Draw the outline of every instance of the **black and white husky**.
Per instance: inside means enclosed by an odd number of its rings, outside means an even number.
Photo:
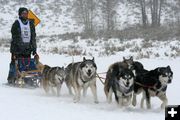
[[[88,87],[90,87],[94,97],[94,102],[97,103],[98,103],[97,93],[96,82],[96,75],[97,67],[94,61],[94,57],[91,61],[91,59],[87,59],[84,57],[82,62],[78,62],[69,64],[66,69],[67,76],[66,77],[66,84],[69,90],[69,93],[72,94],[72,90],[71,89],[73,86],[75,94],[74,97],[74,101],[75,103],[80,101],[81,91],[83,88],[83,94],[85,97]]]
[[[108,103],[110,103],[112,100],[112,93],[114,93],[116,102],[118,103],[119,107],[126,106],[130,105],[133,92],[134,88],[134,75],[132,71],[126,68],[118,68],[118,66],[116,70],[116,68],[112,69],[109,69],[107,73],[105,84],[104,90],[105,90],[106,95]]]
[[[163,103],[161,104],[161,108],[164,109],[168,102],[167,96],[166,95],[166,91],[168,83],[171,83],[173,76],[173,72],[171,70],[170,66],[166,66],[168,67],[159,67],[155,69],[150,71],[144,70],[140,71],[139,72],[136,77],[135,79],[134,92],[133,97],[133,101],[132,103],[135,107],[136,105],[136,95],[142,92],[143,94],[141,101],[141,108],[145,107],[144,106],[144,100],[146,100],[146,104],[148,109],[152,108],[151,107],[151,102],[150,100],[151,96],[157,96]]]
[[[111,103],[112,101],[112,84],[113,86],[112,82],[116,79],[118,79],[119,80],[121,76],[124,71],[124,70],[126,71],[130,71],[130,70],[133,71],[134,73],[134,69],[132,70],[133,66],[133,57],[131,56],[132,57],[128,58],[123,57],[123,61],[119,62],[116,62],[111,65],[110,66],[107,72],[105,81],[104,90],[108,103]],[[125,69],[130,69],[128,70]]]

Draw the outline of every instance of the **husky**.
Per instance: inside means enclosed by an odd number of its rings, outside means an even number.
[[[112,72],[107,74],[111,74],[110,80],[108,77],[107,79],[109,79],[109,81],[106,87],[106,88],[108,91],[107,95],[107,99],[109,103],[112,101],[112,93],[114,93],[116,102],[118,103],[119,107],[126,106],[127,106],[131,104],[131,100],[134,88],[134,76],[133,72],[129,69],[125,68],[127,69],[122,68],[122,69],[110,71]],[[108,72],[110,72],[109,70]]]
[[[167,96],[166,95],[167,85],[172,82],[173,76],[173,72],[171,70],[170,66],[166,66],[168,67],[159,67],[153,70],[147,71],[146,71],[143,73],[136,76],[134,88],[133,100],[132,104],[134,105],[132,106],[136,106],[136,95],[142,93],[143,93],[143,95],[141,101],[141,108],[145,107],[144,106],[144,100],[146,100],[146,104],[148,109],[152,108],[151,107],[151,103],[150,98],[156,96],[161,100],[162,100],[161,108],[164,109],[168,102]]]
[[[115,77],[116,77],[121,73],[123,69],[131,69],[129,70],[133,69],[133,57],[131,56],[132,57],[128,58],[123,57],[123,61],[121,62],[117,62],[111,65],[110,66],[107,72],[105,81],[104,90],[107,100],[108,103],[111,103],[112,101],[112,86],[110,84],[112,83],[109,83],[115,79]]]
[[[51,67],[47,65],[44,65],[44,70],[43,68],[42,75],[43,79],[42,81],[42,85],[44,89],[47,94],[49,93],[49,89],[51,89],[52,93],[54,94],[58,93],[57,94],[57,96],[60,96],[60,92],[61,88],[62,85],[64,80],[65,80],[66,75],[64,67]],[[57,92],[55,93],[54,88],[55,86],[57,90]]]
[[[128,58],[123,57],[123,62],[122,62],[125,66],[125,68],[132,69],[133,67],[134,61],[132,56],[131,56]]]
[[[69,90],[69,93],[72,94],[71,86],[72,87],[73,87],[75,93],[74,98],[74,103],[76,103],[80,101],[81,91],[83,88],[83,94],[85,97],[88,87],[90,87],[94,97],[94,102],[97,103],[98,103],[97,93],[96,82],[97,67],[95,63],[94,58],[92,60],[90,59],[86,59],[84,56],[82,62],[78,62],[69,64],[66,68],[66,72],[67,74],[66,79],[65,81],[67,86]]]

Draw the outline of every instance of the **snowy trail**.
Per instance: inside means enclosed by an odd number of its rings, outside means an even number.
[[[59,98],[49,95],[47,97],[42,89],[43,88],[31,89],[14,88],[3,85],[6,81],[8,70],[10,57],[9,53],[0,53],[0,57],[3,59],[0,62],[1,67],[0,90],[0,119],[3,120],[50,120],[48,119],[57,120],[63,119],[66,120],[102,120],[119,119],[119,120],[123,119],[130,120],[134,119],[141,120],[164,120],[164,111],[160,109],[160,105],[161,101],[159,99],[155,98],[152,99],[152,110],[144,110],[140,109],[139,104],[140,100],[140,96],[138,96],[138,104],[135,108],[131,106],[130,107],[121,109],[117,107],[115,101],[111,104],[106,104],[105,96],[103,90],[103,86],[99,81],[97,82],[98,90],[98,96],[100,103],[98,104],[93,103],[93,98],[91,93],[89,89],[86,99],[82,97],[80,103],[74,104],[72,100],[72,96],[69,96],[65,84],[63,84],[62,93]],[[169,104],[180,104],[180,94],[178,94],[180,83],[179,79],[180,77],[179,73],[180,69],[180,58],[172,60],[147,59],[139,60],[144,64],[145,68],[150,69],[160,66],[165,66],[170,65],[174,73],[174,78],[171,84],[168,86],[167,95],[169,99]],[[72,61],[72,58],[70,57],[55,55],[40,55],[42,63],[47,64],[53,66],[62,66],[66,65]],[[113,56],[107,57],[102,58],[94,57],[98,67],[98,72],[105,72],[110,64],[114,62],[122,59],[122,56]],[[82,57],[75,57],[76,62],[77,61],[82,59]]]

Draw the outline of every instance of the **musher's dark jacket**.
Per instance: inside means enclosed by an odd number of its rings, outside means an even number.
[[[21,28],[18,20],[16,20],[13,24],[11,30],[12,38],[10,50],[11,53],[17,55],[30,55],[32,51],[33,52],[36,52],[37,45],[36,44],[36,36],[35,27],[32,21],[30,21],[30,26],[31,36],[30,43],[25,43],[22,41],[21,34]]]

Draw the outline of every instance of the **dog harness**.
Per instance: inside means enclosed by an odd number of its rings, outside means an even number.
[[[156,88],[154,87],[158,84],[157,83],[153,85],[144,85],[138,82],[136,82],[134,83],[142,87],[149,88]]]
[[[154,88],[151,88],[149,89],[157,93],[155,94],[157,95],[161,92],[165,92],[167,88],[167,86],[162,86],[159,88],[158,89],[156,85]],[[157,85],[158,85],[158,84],[157,83]]]
[[[18,21],[20,25],[21,30],[21,34],[22,42],[27,43],[29,43],[31,38],[30,24],[28,20],[28,22],[25,26],[19,18]]]

